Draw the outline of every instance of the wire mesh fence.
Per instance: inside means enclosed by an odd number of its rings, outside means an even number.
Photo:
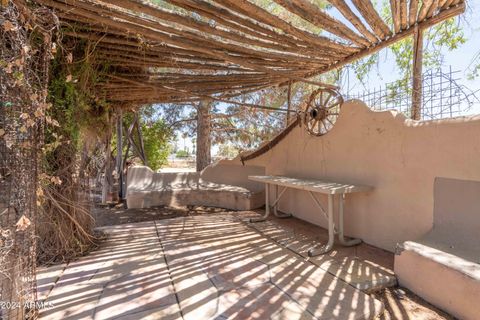
[[[0,201],[0,304],[0,319],[18,319],[31,317],[33,310],[27,306],[34,303],[36,298],[35,273],[35,250],[36,184],[37,153],[35,139],[35,128],[31,128],[25,132],[19,122],[13,119],[20,119],[21,114],[25,113],[28,107],[17,101],[7,101],[0,97],[0,126],[4,131],[4,139],[0,140]],[[12,107],[8,107],[8,103],[12,103]],[[2,91],[0,96],[5,97]]]
[[[476,93],[461,83],[461,71],[453,71],[451,67],[446,69],[433,69],[426,71],[423,75],[423,87],[421,117],[422,120],[428,120],[457,117],[466,114],[475,106],[480,106],[480,101]],[[411,117],[412,93],[412,87],[410,82],[396,81],[374,88],[353,94],[343,93],[349,99],[358,99],[363,101],[371,108],[375,110],[396,110],[404,113],[407,117]]]
[[[46,86],[51,51],[48,25],[52,21],[50,13],[39,8],[35,13],[38,23],[34,24],[33,14],[25,7],[8,1],[0,3],[0,19],[3,23],[0,29],[0,319],[30,319],[36,317],[36,232],[39,159],[42,144],[45,101],[47,93]],[[33,25],[40,27],[34,29]]]

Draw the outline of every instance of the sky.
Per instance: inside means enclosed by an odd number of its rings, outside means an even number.
[[[446,70],[451,66],[453,71],[459,71],[458,76],[460,79],[460,83],[474,91],[480,90],[480,77],[473,80],[468,80],[467,76],[472,66],[474,59],[479,65],[480,61],[478,57],[480,54],[480,0],[467,0],[467,8],[465,13],[461,17],[457,18],[464,31],[467,42],[453,51],[447,51],[443,52],[444,58],[443,69]],[[386,83],[392,82],[399,79],[399,73],[394,61],[392,61],[394,55],[388,53],[388,49],[380,51],[380,57],[378,65],[376,69],[371,71],[364,86],[358,79],[357,81],[352,71],[348,78],[350,91],[354,94],[363,92],[365,88],[369,89],[378,88]],[[473,114],[480,113],[480,104],[476,104],[471,110],[465,111],[465,114]],[[347,82],[341,85],[347,86]]]
[[[480,25],[480,0],[467,0],[467,10],[458,20],[464,31],[467,42],[451,52],[443,52],[444,56],[443,68],[446,69],[451,66],[452,70],[459,71],[458,75],[460,79],[460,83],[473,91],[477,91],[480,98],[480,77],[473,80],[468,80],[467,77],[475,57],[477,64],[480,63]],[[393,60],[393,54],[389,53],[387,48],[380,52],[380,58],[378,64],[375,69],[371,71],[363,84],[355,78],[352,71],[350,73],[348,85],[345,80],[342,84],[344,90],[347,85],[350,93],[355,94],[360,93],[367,89],[379,88],[387,83],[398,80],[400,76],[398,69]],[[462,113],[466,115],[480,113],[480,102],[469,110],[466,110]],[[189,150],[192,150],[192,144],[191,139],[187,138],[186,143]],[[183,140],[180,132],[178,137],[179,147],[183,147]],[[218,146],[213,146],[212,153],[214,156],[218,150]],[[332,10],[331,14],[336,17],[336,13]]]

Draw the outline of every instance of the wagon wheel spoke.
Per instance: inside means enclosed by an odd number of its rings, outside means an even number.
[[[312,124],[312,121],[310,121],[308,127],[309,125],[309,129],[314,129],[316,124],[317,124],[318,120],[319,119],[312,119],[314,120]]]
[[[315,118],[312,118],[311,122],[310,120],[310,124],[309,129],[312,131],[310,132],[315,132],[317,125],[317,124],[319,120]]]
[[[327,107],[329,102],[332,97],[332,94],[329,92],[326,100],[325,101],[324,106]]]
[[[327,133],[329,131],[327,127],[325,122],[324,121],[320,122],[322,123],[324,129],[324,133]]]
[[[342,99],[337,98],[335,102],[336,103],[334,103],[327,107],[327,109],[331,109],[335,107],[340,105],[343,102]]]
[[[326,123],[327,132],[331,131],[333,127],[333,125],[329,123]]]

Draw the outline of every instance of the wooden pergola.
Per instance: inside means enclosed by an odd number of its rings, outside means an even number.
[[[421,82],[422,30],[461,13],[465,10],[464,0],[390,0],[392,25],[386,24],[370,0],[352,0],[350,4],[343,0],[328,0],[344,18],[335,18],[308,0],[272,0],[289,13],[300,18],[323,31],[319,34],[308,31],[258,5],[252,0],[164,0],[165,6],[160,7],[148,2],[137,0],[33,0],[38,4],[53,8],[61,20],[64,37],[87,39],[95,43],[97,56],[96,63],[110,65],[108,79],[98,86],[99,94],[111,102],[133,105],[201,100],[206,98],[222,100],[241,94],[299,81],[328,86],[310,79],[315,76],[338,68],[380,50],[397,41],[415,34],[413,118],[418,119],[420,102]],[[175,7],[179,10],[166,9]]]

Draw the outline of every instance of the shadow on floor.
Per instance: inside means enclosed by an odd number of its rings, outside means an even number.
[[[218,214],[215,209],[193,213],[186,212],[182,217],[102,227],[107,237],[98,250],[67,265],[40,270],[39,277],[40,296],[53,304],[53,308],[40,312],[41,319],[276,319],[369,319],[381,312],[383,300],[389,311],[382,319],[442,319],[442,317],[418,317],[424,315],[430,316],[436,312],[417,304],[405,305],[400,297],[389,297],[387,291],[371,296],[356,289],[334,275],[324,266],[307,261],[298,254],[237,219],[255,215],[251,212]],[[298,232],[307,226],[300,224],[291,227]],[[374,252],[365,249],[364,255],[375,256]],[[342,254],[338,252],[333,254],[338,258]],[[155,216],[162,215],[166,212],[157,212]],[[127,217],[132,213],[123,213],[123,217]]]

